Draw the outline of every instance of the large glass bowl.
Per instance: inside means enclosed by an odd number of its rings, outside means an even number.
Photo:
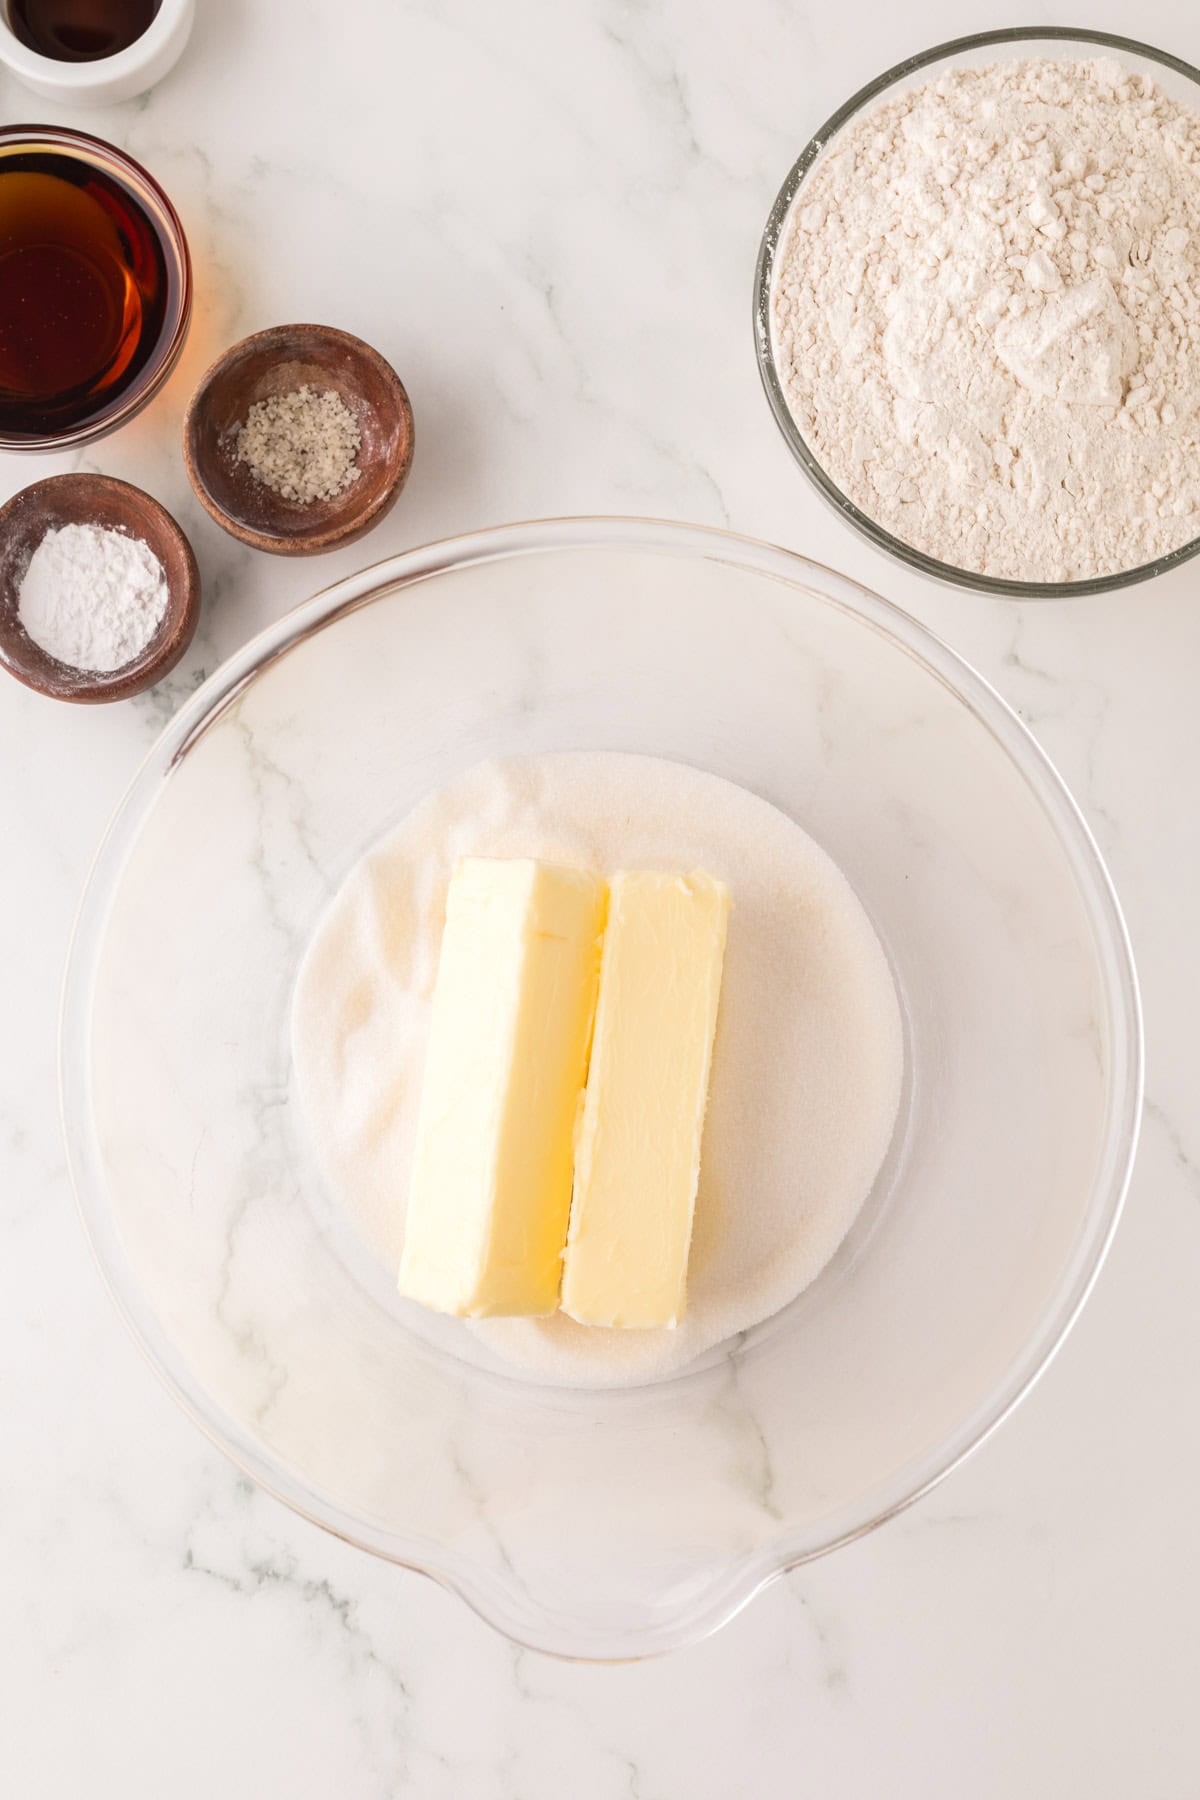
[[[771,321],[771,299],[776,259],[793,209],[803,203],[802,186],[819,162],[835,150],[842,133],[864,113],[954,67],[978,68],[1002,61],[1037,59],[1086,60],[1100,53],[1114,53],[1127,67],[1150,76],[1158,87],[1192,111],[1200,111],[1200,71],[1181,59],[1128,38],[1086,29],[1046,27],[1000,29],[952,40],[905,59],[854,94],[815,133],[789,171],[769,214],[757,259],[754,295],[754,334],[759,371],[774,418],[791,453],[823,498],[870,542],[926,576],[957,586],[1002,597],[1049,599],[1079,597],[1120,589],[1167,571],[1200,551],[1199,537],[1167,555],[1130,570],[1086,580],[1037,583],[996,578],[935,560],[891,533],[852,501],[831,477],[802,434],[790,410],[776,364]]]
[[[988,686],[908,616],[842,577],[782,550],[683,525],[583,519],[509,527],[405,553],[341,582],[265,631],[218,672],[170,724],[133,783],[101,847],[82,905],[65,985],[61,1074],[70,1163],[89,1236],[118,1305],[159,1374],[197,1423],[264,1487],[343,1538],[438,1578],[514,1639],[573,1657],[624,1658],[677,1646],[714,1628],[780,1571],[866,1531],[927,1490],[996,1425],[1046,1363],[1086,1295],[1113,1229],[1131,1165],[1139,1113],[1141,1056],[1136,978],[1116,901],[1086,825],[1040,750]],[[483,757],[586,747],[678,758],[746,785],[795,817],[843,868],[875,921],[894,968],[907,1025],[907,1084],[896,1138],[865,1211],[825,1274],[781,1314],[678,1377],[631,1391],[552,1390],[466,1364],[410,1331],[390,1272],[373,1266],[328,1203],[305,1147],[289,1071],[288,1012],[297,963],[318,916],[353,861],[425,792]]]

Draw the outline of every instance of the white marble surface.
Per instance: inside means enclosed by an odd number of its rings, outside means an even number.
[[[998,20],[982,5],[667,4],[356,0],[203,0],[193,46],[148,100],[75,118],[143,158],[180,206],[195,251],[199,311],[181,369],[149,413],[81,461],[147,485],[191,530],[207,586],[206,618],[190,658],[163,689],[118,709],[69,710],[5,683],[1,698],[4,998],[0,1051],[0,1603],[0,1785],[15,1797],[320,1796],[676,1800],[739,1795],[1180,1797],[1200,1791],[1194,1721],[1200,1588],[1193,1499],[1200,1473],[1200,1337],[1195,915],[1200,563],[1131,594],[1066,606],[1017,607],[937,590],[893,568],[825,514],[790,463],[759,390],[750,335],[750,280],[761,222],[796,148],[848,91],[909,50]],[[173,1407],[126,1338],[88,1258],[63,1167],[54,1079],[57,992],[72,913],[93,845],[139,757],[182,696],[261,623],[364,559],[476,524],[574,511],[641,511],[731,526],[802,549],[881,589],[948,636],[1019,706],[1075,790],[1111,863],[1139,954],[1148,1032],[1148,1119],[1125,1221],[1084,1319],[1035,1393],[967,1467],[882,1533],[778,1583],[713,1640],[658,1664],[577,1668],[514,1651],[428,1582],[375,1565],[254,1493]],[[177,449],[185,396],[208,358],[241,332],[295,316],[330,320],[377,342],[408,381],[418,421],[417,465],[401,505],[368,544],[309,565],[255,558],[220,533],[190,500]],[[1188,0],[1094,1],[1088,19],[1200,60],[1200,23]],[[71,462],[0,458],[0,495]],[[3,84],[5,117],[67,118]]]

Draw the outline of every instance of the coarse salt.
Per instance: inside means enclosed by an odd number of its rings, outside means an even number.
[[[351,485],[358,475],[356,460],[362,437],[354,414],[333,389],[319,390],[306,384],[288,393],[273,395],[252,405],[236,436],[236,459],[248,466],[253,476],[281,497],[304,505],[335,497]]]

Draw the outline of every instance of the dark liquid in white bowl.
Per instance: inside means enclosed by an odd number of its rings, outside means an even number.
[[[160,0],[8,0],[8,16],[13,32],[22,43],[42,55],[61,61],[89,61],[107,58],[125,49],[144,34],[159,10]]]

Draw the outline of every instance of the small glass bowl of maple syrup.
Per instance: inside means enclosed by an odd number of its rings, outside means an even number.
[[[89,135],[53,126],[0,127],[0,450],[59,450],[106,435],[135,415],[162,386],[178,359],[189,326],[192,295],[190,258],[182,226],[167,196],[137,163],[113,147]]]

